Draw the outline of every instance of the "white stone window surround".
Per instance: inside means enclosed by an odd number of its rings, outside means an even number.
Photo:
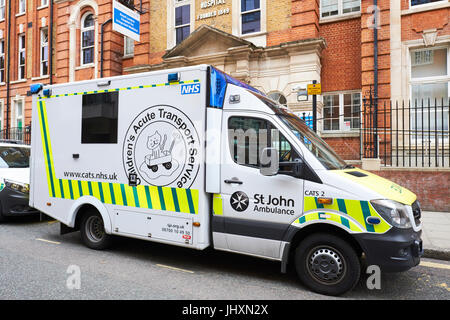
[[[191,0],[167,0],[167,49],[173,48],[176,44],[176,39],[175,16],[175,8],[181,6],[190,5],[190,33],[194,32],[195,22],[195,1]]]
[[[259,32],[244,34],[242,34],[242,25],[241,2],[243,0],[231,0],[232,4],[232,34],[236,36],[240,37],[255,44],[255,45],[265,47],[267,44],[267,0],[260,0],[260,6],[261,18],[260,23],[261,23]]]
[[[94,15],[95,25],[95,41],[96,47],[99,42],[98,25],[98,6],[96,1],[92,0],[82,0],[77,3],[71,7],[71,13],[69,19],[69,81],[75,81],[75,70],[81,68],[76,66],[77,62],[76,56],[78,51],[76,42],[77,30],[80,26],[81,21],[81,17],[80,15],[83,8],[87,7],[91,8]],[[94,67],[94,78],[98,78],[98,61],[99,57],[97,47],[94,51],[94,63],[92,64],[86,65],[86,67]]]
[[[17,96],[12,97],[11,100],[11,105],[13,106],[11,109],[11,113],[10,118],[11,116],[11,121],[10,123],[11,127],[17,127],[17,121],[20,120],[22,121],[22,128],[25,128],[25,96],[15,95]],[[19,106],[21,110],[21,112],[18,112],[18,111]],[[20,115],[17,114],[20,113]]]

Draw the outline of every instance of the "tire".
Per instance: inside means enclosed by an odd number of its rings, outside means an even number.
[[[102,217],[96,210],[92,210],[85,213],[82,218],[80,226],[80,230],[81,238],[84,244],[88,247],[92,249],[99,250],[103,250],[108,248],[111,246],[113,239],[111,235],[106,234]]]
[[[361,269],[359,258],[352,246],[340,237],[323,233],[317,233],[309,236],[302,241],[295,250],[295,266],[298,276],[303,284],[315,292],[327,295],[340,295],[353,289],[360,279]]]

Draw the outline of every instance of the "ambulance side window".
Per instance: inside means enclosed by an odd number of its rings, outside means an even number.
[[[86,94],[82,96],[82,125],[81,142],[86,144],[93,143],[117,143],[118,117],[118,92],[106,92],[108,93]]]
[[[238,164],[259,168],[260,164],[260,156],[263,149],[267,147],[272,147],[277,149],[279,154],[279,162],[286,162],[293,161],[299,157],[297,153],[283,134],[276,129],[271,123],[263,119],[248,117],[230,117],[228,124],[229,143],[232,159]],[[280,164],[280,170],[285,170]]]

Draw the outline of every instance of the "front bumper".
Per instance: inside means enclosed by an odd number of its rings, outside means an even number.
[[[19,216],[33,214],[38,213],[39,211],[29,206],[29,195],[11,189],[6,186],[0,193],[0,200],[2,212],[2,216]]]
[[[405,271],[419,264],[421,256],[423,255],[423,249],[421,237],[421,231],[416,232],[412,229],[406,229],[392,228],[384,234],[361,234],[354,236],[361,246],[365,254],[368,265],[378,265],[382,271],[389,272],[398,272]]]

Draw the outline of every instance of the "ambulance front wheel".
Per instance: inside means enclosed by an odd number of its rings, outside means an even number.
[[[329,295],[339,295],[352,290],[359,280],[361,270],[359,258],[352,246],[340,237],[323,233],[318,234],[313,234],[304,239],[297,247],[295,253],[295,265],[298,276],[303,283],[312,290],[319,293]]]
[[[103,220],[100,214],[97,211],[93,210],[85,213],[81,220],[80,231],[82,240],[84,244],[88,247],[92,249],[98,250],[102,250],[107,248],[111,246],[112,240],[112,236],[105,233]]]

